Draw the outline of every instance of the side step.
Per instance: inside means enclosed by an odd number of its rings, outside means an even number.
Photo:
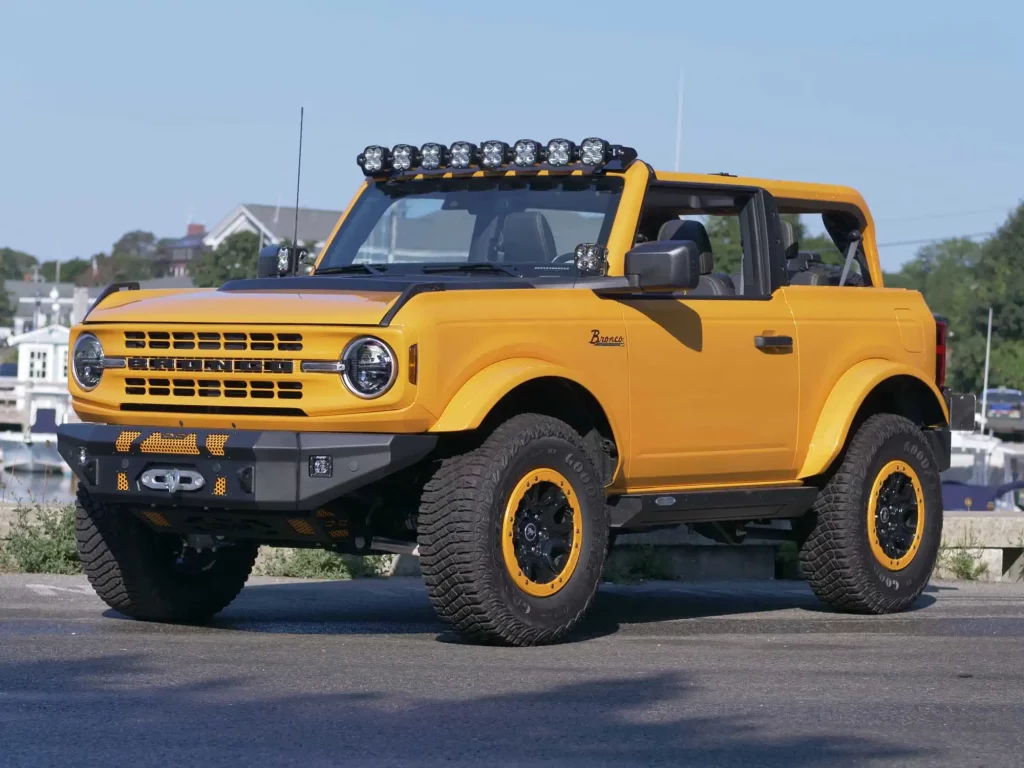
[[[609,499],[612,527],[629,529],[644,528],[655,526],[706,522],[800,517],[811,508],[819,490],[812,486],[794,485],[756,488],[730,489],[628,494]]]

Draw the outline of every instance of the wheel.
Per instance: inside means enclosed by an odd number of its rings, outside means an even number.
[[[445,460],[425,486],[418,517],[420,562],[429,597],[437,613],[460,633],[477,642],[524,646],[553,642],[567,634],[583,617],[597,589],[606,556],[609,522],[600,476],[580,436],[565,423],[547,416],[528,414],[513,417],[496,429],[478,449]]]
[[[199,623],[208,620],[232,602],[244,585],[254,565],[258,547],[253,544],[235,544],[200,552],[187,547],[182,537],[154,532],[126,509],[94,501],[84,488],[79,488],[76,521],[76,536],[79,555],[84,571],[97,594],[108,606],[129,617],[153,621]]]
[[[801,569],[817,596],[832,607],[849,612],[879,614],[903,611],[917,600],[933,572],[941,540],[943,510],[940,477],[934,457],[920,430],[912,422],[900,416],[887,414],[871,416],[855,433],[837,471],[820,492],[812,511],[812,527],[800,553]]]

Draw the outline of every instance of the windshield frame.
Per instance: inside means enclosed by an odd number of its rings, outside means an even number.
[[[572,186],[605,193],[609,201],[604,211],[593,211],[603,216],[598,236],[592,241],[607,246],[620,211],[627,186],[625,177],[619,174],[597,175],[567,175],[545,174],[518,175],[514,174],[480,174],[469,177],[420,178],[397,181],[367,181],[341,219],[319,256],[313,274],[339,274],[330,270],[365,263],[356,261],[356,254],[396,200],[428,193],[463,190],[471,194],[473,187],[508,186],[513,192],[528,193],[531,186],[562,188]],[[557,262],[511,262],[470,260],[468,253],[466,259],[380,262],[364,262],[388,275],[423,274],[450,269],[454,272],[475,265],[490,265],[507,268],[524,276],[577,275],[578,271],[573,261]],[[380,187],[405,190],[411,187],[416,191],[387,199],[375,196],[374,190]],[[379,214],[370,218],[360,216],[367,206],[385,204]],[[340,252],[351,247],[350,234],[359,244],[351,255]],[[467,270],[466,275],[474,272],[485,275],[487,271]],[[478,236],[476,222],[473,229],[473,240]],[[366,277],[367,273],[354,271],[350,273]],[[493,213],[491,219],[503,214]],[[572,211],[568,206],[560,210]]]

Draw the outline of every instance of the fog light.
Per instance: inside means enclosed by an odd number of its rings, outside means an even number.
[[[476,157],[477,152],[477,148],[473,143],[460,141],[451,144],[449,165],[453,168],[462,169],[469,168],[473,163]]]
[[[574,143],[566,139],[554,139],[549,142],[547,146],[547,162],[553,166],[566,166],[575,160],[576,148]]]
[[[481,150],[481,166],[490,169],[499,168],[507,162],[509,151],[509,147],[506,143],[499,141],[488,141],[483,143]]]
[[[333,474],[333,460],[331,456],[327,455],[315,455],[309,457],[309,476],[316,478],[330,478]]]
[[[414,165],[417,159],[417,151],[416,147],[406,144],[398,144],[392,150],[392,167],[398,171],[407,171]]]
[[[79,466],[84,467],[88,463],[89,459],[87,451],[85,447],[79,447],[77,454],[77,459]]]
[[[603,246],[596,244],[585,243],[576,246],[574,253],[576,266],[581,275],[592,276],[603,276],[607,270],[607,249]]]
[[[581,161],[584,165],[593,166],[603,165],[610,159],[611,149],[608,142],[599,138],[587,138],[581,143],[580,154]]]
[[[531,140],[518,140],[515,144],[513,150],[513,164],[519,167],[530,167],[537,163],[540,152],[540,146],[538,142]]]
[[[426,143],[420,149],[420,164],[423,169],[430,170],[436,170],[445,164],[447,160],[447,146],[436,143]]]

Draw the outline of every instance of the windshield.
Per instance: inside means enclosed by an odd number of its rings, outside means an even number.
[[[470,269],[470,265],[498,265],[516,273],[575,274],[574,249],[580,243],[606,244],[624,183],[619,177],[504,177],[492,178],[429,180],[371,184],[360,198],[328,248],[316,272],[320,273],[359,264],[381,266],[389,272],[429,271],[445,265]]]

